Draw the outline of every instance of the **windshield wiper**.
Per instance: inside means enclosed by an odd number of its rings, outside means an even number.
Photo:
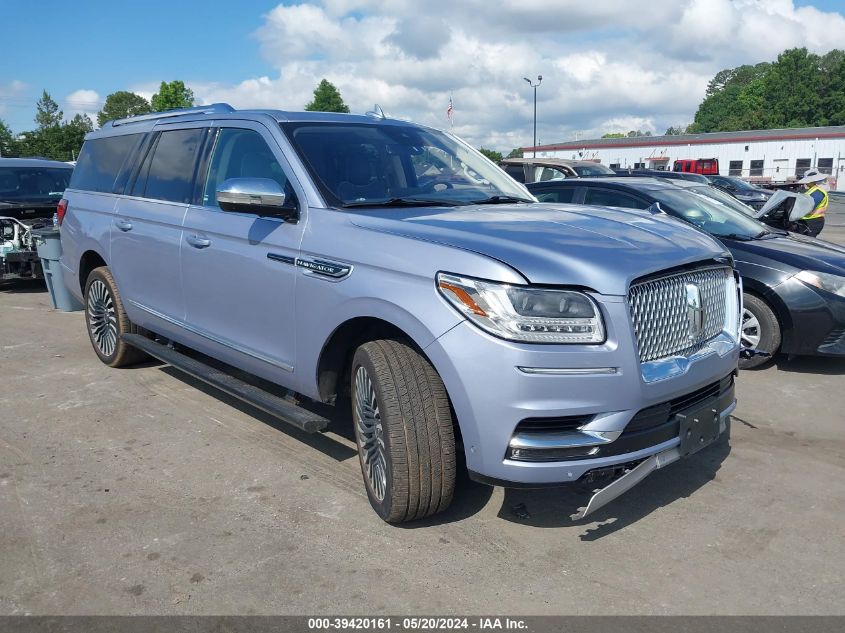
[[[396,197],[385,200],[366,200],[346,202],[341,205],[344,208],[367,207],[376,207],[380,208],[387,207],[439,206],[460,206],[468,203],[450,199],[438,199],[403,197]]]
[[[477,205],[486,204],[505,204],[518,202],[533,203],[534,201],[532,200],[514,196],[500,195],[495,195],[484,199],[471,201],[471,204]]]
[[[751,241],[756,238],[747,235],[743,235],[735,233],[724,234],[712,233],[713,236],[722,239],[729,239],[739,241]]]
[[[784,231],[774,230],[769,229],[762,231],[758,234],[754,236],[754,239],[771,239],[775,237],[788,236],[788,232]]]

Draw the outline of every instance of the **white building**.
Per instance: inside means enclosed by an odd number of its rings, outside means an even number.
[[[581,140],[524,148],[525,156],[532,156],[535,150],[537,156],[597,161],[612,168],[642,168],[671,170],[675,160],[718,158],[721,175],[734,175],[758,182],[784,183],[800,178],[807,169],[815,168],[834,177],[830,189],[845,190],[845,126],[764,130],[608,139]]]

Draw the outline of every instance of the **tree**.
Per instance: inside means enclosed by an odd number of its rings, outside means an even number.
[[[323,78],[313,92],[313,100],[304,107],[306,111],[330,112],[349,113],[349,108],[344,102],[338,89],[330,82]]]
[[[176,80],[169,82],[161,82],[159,92],[153,95],[150,103],[153,111],[159,112],[169,110],[181,108],[187,108],[194,105],[194,95],[192,90],[185,86],[184,82],[180,80]]]
[[[618,132],[608,133],[603,134],[601,138],[622,138],[631,137],[652,136],[652,133],[649,131],[644,132],[640,130],[632,130],[627,133]]]
[[[53,149],[61,156],[69,156],[69,158],[63,158],[60,160],[75,160],[78,156],[84,141],[85,135],[93,130],[93,123],[87,115],[77,114],[70,121],[61,126],[62,134],[59,140],[58,146]]]
[[[107,96],[103,108],[98,112],[97,117],[98,125],[102,126],[108,121],[130,117],[148,113],[152,111],[152,107],[148,101],[139,95],[128,91],[118,91]]]
[[[42,95],[36,105],[37,111],[35,121],[41,131],[58,125],[62,122],[63,114],[58,105],[46,90],[43,90]]]
[[[16,156],[16,141],[13,133],[11,129],[1,118],[0,121],[0,156]]]
[[[478,151],[495,163],[500,162],[503,158],[502,153],[494,150],[488,149],[481,147]]]
[[[513,148],[507,156],[507,158],[523,158],[524,156],[523,150],[520,148]]]
[[[820,69],[820,56],[808,52],[806,48],[788,50],[780,54],[777,61],[762,78],[757,98],[768,107],[769,115],[766,127],[800,127],[827,124],[827,118],[822,110],[822,97],[823,79]]]
[[[678,126],[670,126],[666,131],[664,135],[680,135],[688,133],[688,125],[680,125]]]
[[[822,56],[809,52],[804,47],[783,51],[775,61],[722,70],[709,82],[705,97],[696,113],[694,122],[687,128],[689,133],[763,129],[773,127],[786,127],[840,125],[845,124],[845,51],[834,49]]]

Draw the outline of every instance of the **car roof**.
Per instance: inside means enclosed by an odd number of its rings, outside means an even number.
[[[0,157],[0,167],[31,167],[54,168],[60,168],[72,170],[74,167],[67,163],[48,159],[36,158],[6,158]]]
[[[252,120],[257,121],[271,119],[278,123],[293,122],[317,122],[371,124],[379,123],[400,126],[410,126],[421,127],[410,122],[386,117],[382,114],[368,113],[364,115],[343,113],[286,111],[273,109],[246,109],[238,110],[225,103],[217,103],[208,105],[136,116],[107,122],[100,128],[86,135],[86,140],[110,136],[148,132],[161,123],[170,124],[199,121]]]
[[[575,178],[529,183],[525,186],[530,190],[548,186],[552,187],[562,185],[574,187],[580,186],[599,187],[610,185],[614,188],[627,188],[645,191],[663,189],[701,187],[703,183],[681,180],[672,180],[663,178],[647,177],[613,177],[609,176],[600,178]]]
[[[586,165],[592,165],[601,164],[594,161],[576,160],[547,157],[540,158],[536,157],[524,158],[506,158],[501,160],[499,164],[539,164],[552,166],[559,165],[569,166]]]

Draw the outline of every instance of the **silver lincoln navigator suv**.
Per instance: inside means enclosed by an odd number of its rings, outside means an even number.
[[[739,281],[727,250],[707,235],[660,212],[540,204],[502,170],[452,134],[384,116],[240,110],[219,104],[112,121],[87,136],[71,182],[58,208],[63,250],[61,266],[66,285],[85,304],[87,331],[98,358],[115,368],[152,355],[311,433],[329,426],[310,401],[350,407],[365,486],[373,508],[385,521],[400,522],[433,515],[450,505],[459,464],[473,479],[505,486],[540,486],[581,482],[596,492],[576,517],[602,506],[648,474],[727,435],[738,355]]]

